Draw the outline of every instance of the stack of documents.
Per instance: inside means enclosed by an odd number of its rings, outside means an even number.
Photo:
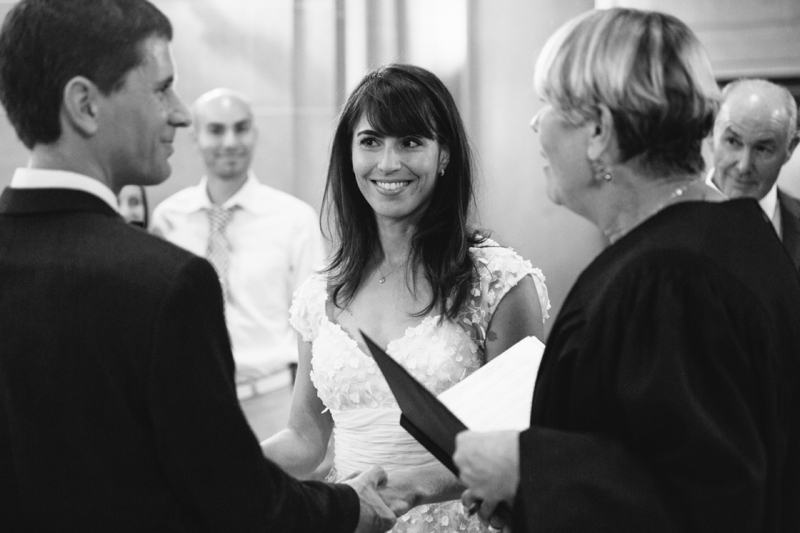
[[[545,345],[535,337],[527,337],[496,357],[471,375],[439,395],[438,399],[454,413],[469,429],[483,431],[506,430],[526,430],[529,426],[533,393],[535,382]]]

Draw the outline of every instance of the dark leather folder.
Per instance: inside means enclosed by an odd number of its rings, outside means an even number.
[[[453,462],[452,456],[455,451],[455,438],[458,433],[468,429],[437,397],[411,375],[408,371],[373,342],[368,336],[361,332],[369,350],[384,376],[401,410],[400,425],[458,477],[458,469]]]
[[[362,336],[369,350],[385,378],[401,410],[400,425],[441,462],[458,477],[459,471],[452,459],[455,449],[455,438],[458,433],[468,429],[440,400],[365,334],[361,331]],[[511,523],[511,509],[503,502],[499,502],[494,513],[507,524]]]

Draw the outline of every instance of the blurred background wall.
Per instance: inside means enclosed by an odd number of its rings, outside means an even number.
[[[263,182],[297,196],[319,209],[324,184],[330,137],[340,105],[367,69],[391,61],[412,62],[433,70],[445,81],[457,100],[478,156],[479,176],[479,225],[492,229],[497,240],[511,246],[544,271],[553,304],[553,318],[577,275],[605,244],[603,237],[588,223],[547,200],[537,138],[527,124],[541,105],[530,87],[534,61],[546,38],[565,20],[596,5],[590,0],[153,0],[173,21],[175,32],[173,51],[178,70],[178,90],[188,104],[210,88],[225,86],[240,90],[252,97],[260,136],[253,169]],[[619,5],[667,11],[685,20],[698,34],[708,50],[720,81],[745,75],[771,77],[800,92],[800,1],[790,0],[597,0],[598,8]],[[187,130],[178,133],[170,180],[148,190],[151,208],[167,196],[198,181],[204,169]],[[0,113],[0,189],[8,184],[15,167],[26,165],[27,155],[4,116]],[[797,154],[781,175],[781,185],[800,196],[800,158]],[[0,17],[16,2],[0,1]]]

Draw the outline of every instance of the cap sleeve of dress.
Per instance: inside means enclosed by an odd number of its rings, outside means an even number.
[[[295,291],[290,309],[290,323],[301,336],[305,342],[311,342],[317,337],[324,313],[327,297],[327,283],[324,276],[316,272],[311,274],[301,286]]]
[[[534,281],[537,291],[543,319],[547,319],[549,315],[550,303],[543,273],[539,268],[534,268],[530,261],[524,259],[511,248],[501,246],[491,240],[487,240],[483,246],[472,248],[479,268],[480,278],[480,288],[482,304],[487,312],[487,316],[491,317],[502,299],[523,277],[530,275]]]

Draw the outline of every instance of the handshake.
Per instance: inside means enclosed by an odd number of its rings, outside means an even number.
[[[419,504],[453,500],[460,496],[463,505],[477,514],[482,523],[494,530],[510,531],[509,517],[494,513],[501,502],[512,505],[519,483],[519,431],[480,432],[466,431],[459,434],[456,439],[456,451],[453,458],[460,471],[460,481],[441,465],[434,469],[413,469],[393,471],[390,478],[382,467],[374,466],[359,475],[344,481],[356,490],[360,500],[360,514],[356,533],[389,531],[394,525],[397,518]]]
[[[387,490],[388,476],[381,466],[373,466],[368,470],[343,482],[356,489],[360,502],[360,513],[358,525],[354,533],[378,533],[390,530],[396,522],[396,518],[408,511],[413,506],[400,497],[396,492]]]

